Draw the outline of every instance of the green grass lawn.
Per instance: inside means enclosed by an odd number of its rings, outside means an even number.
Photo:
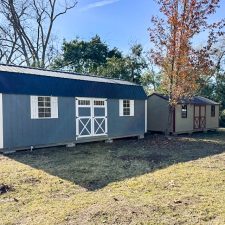
[[[66,224],[70,225],[81,224],[158,224],[194,224],[225,225],[225,129],[218,132],[205,134],[195,134],[191,136],[183,136],[173,137],[170,141],[161,135],[149,135],[143,140],[129,139],[116,141],[112,144],[96,143],[78,145],[74,148],[52,148],[28,152],[21,152],[6,156],[0,155],[0,184],[9,185],[9,192],[0,194],[0,224],[31,225],[36,224],[43,225]]]

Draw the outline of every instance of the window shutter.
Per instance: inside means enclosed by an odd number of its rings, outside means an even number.
[[[31,112],[31,119],[38,119],[38,97],[36,96],[30,96],[30,100]]]
[[[134,116],[134,100],[130,100],[130,116]]]
[[[51,97],[51,118],[58,118],[58,97]]]
[[[123,116],[123,100],[119,100],[119,116]]]

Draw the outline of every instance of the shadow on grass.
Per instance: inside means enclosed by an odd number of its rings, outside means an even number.
[[[190,161],[225,152],[225,130],[206,134],[195,134],[191,136],[183,136],[174,137],[170,140],[166,139],[163,135],[147,135],[144,140],[129,139],[117,140],[113,144],[97,143],[82,144],[70,149],[64,147],[45,149],[41,149],[31,152],[21,152],[8,156],[12,159],[33,167],[44,171],[52,175],[68,180],[89,190],[93,191],[101,188],[112,182],[119,181],[129,178],[145,174],[159,169],[164,168],[176,163]]]

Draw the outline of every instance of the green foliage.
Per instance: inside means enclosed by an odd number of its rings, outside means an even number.
[[[144,88],[147,94],[151,94],[153,92],[161,92],[161,76],[162,76],[160,72],[157,72],[153,70],[149,70],[145,71],[141,77],[140,81]]]
[[[224,109],[225,109],[225,88],[224,90],[225,84],[225,74],[221,74],[214,77],[212,79],[205,81],[200,81],[201,87],[198,93],[200,95],[211,99],[220,103],[221,103],[221,108]]]
[[[102,66],[99,67],[98,70],[97,74],[100,75],[107,77],[120,79],[129,80],[130,80],[130,74],[128,68],[128,64],[126,59],[122,57],[120,58],[118,58],[114,56],[110,58],[107,58],[107,62]]]
[[[225,127],[225,110],[222,110],[221,114],[220,115],[220,126]]]
[[[220,103],[221,103],[221,112],[225,107],[225,88],[224,90],[225,84],[225,40],[221,39],[220,39],[219,43],[218,43],[214,46],[214,50],[211,52],[210,57],[213,62],[215,66],[214,70],[212,70],[210,79],[204,79],[200,80],[200,85],[199,85],[201,88],[198,94],[209,98]]]
[[[132,46],[130,50],[131,50],[131,53],[127,56],[128,70],[130,70],[132,82],[133,81],[137,83],[140,83],[142,73],[143,69],[145,69],[147,68],[147,64],[145,59],[143,55],[143,49],[142,45],[138,44],[136,44]]]
[[[136,82],[140,84],[140,80],[143,70],[147,65],[145,59],[143,55],[143,49],[140,44],[136,44],[131,47],[131,52],[127,55],[123,55],[121,51],[114,47],[115,48],[110,49],[108,45],[102,41],[100,37],[97,35],[89,41],[85,41],[78,38],[70,42],[64,41],[62,48],[62,55],[55,60],[52,66],[53,69],[64,69],[76,72],[87,74],[92,74],[114,78],[122,79]]]
[[[218,75],[216,79],[215,92],[215,96],[216,100],[220,102],[223,110],[224,108],[225,110],[225,73],[223,74]]]
[[[109,50],[107,45],[101,41],[100,37],[96,35],[96,36],[92,38],[90,39],[92,40],[88,41],[81,40],[77,38],[75,40],[68,42],[64,41],[62,48],[63,52],[63,53],[60,57],[56,59],[53,65],[53,68],[61,69],[64,68],[71,70],[75,72],[86,73],[96,73],[99,66],[101,66],[106,63],[106,59],[108,55],[113,56],[113,54],[119,55],[119,52],[115,50],[117,49]]]

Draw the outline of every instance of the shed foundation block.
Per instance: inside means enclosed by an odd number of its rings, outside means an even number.
[[[68,148],[72,148],[76,146],[76,143],[69,143],[65,146]]]
[[[144,139],[144,134],[138,136],[138,140],[143,139]]]
[[[107,144],[113,143],[113,139],[108,139],[104,141],[106,142],[104,143],[109,143]]]

